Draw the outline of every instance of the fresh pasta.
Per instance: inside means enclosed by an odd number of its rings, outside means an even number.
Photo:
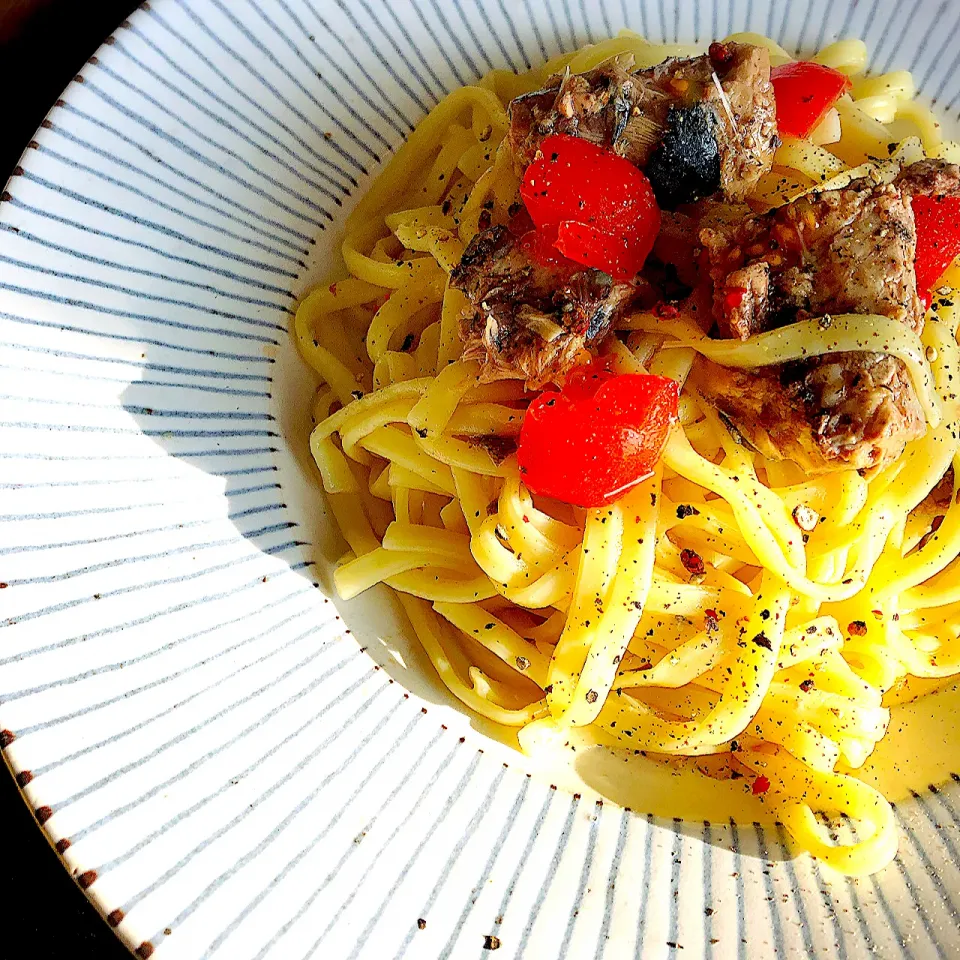
[[[300,352],[319,377],[310,445],[333,515],[350,549],[335,571],[336,589],[347,599],[380,582],[393,588],[442,682],[467,708],[518,732],[520,747],[533,751],[543,737],[574,726],[599,745],[663,755],[680,764],[709,757],[711,775],[741,780],[785,826],[796,845],[844,874],[870,874],[891,860],[898,843],[889,802],[855,776],[888,726],[885,696],[908,676],[943,679],[960,673],[960,448],[958,267],[943,276],[921,336],[888,317],[849,313],[804,320],[742,341],[710,339],[694,318],[637,310],[624,317],[603,348],[616,372],[657,374],[681,383],[679,417],[651,474],[607,506],[582,508],[539,497],[526,487],[514,448],[532,392],[518,379],[483,380],[479,360],[464,356],[459,325],[467,300],[449,279],[478,230],[511,217],[519,183],[506,146],[507,103],[566,70],[576,74],[629,54],[638,68],[699,51],[655,43],[627,31],[521,74],[497,71],[449,95],[423,119],[369,188],[347,220],[342,250],[347,273],[303,298],[294,321]],[[927,426],[898,459],[876,471],[813,473],[748,446],[689,378],[697,356],[740,370],[858,349],[896,357],[908,371]],[[866,76],[867,50],[860,41],[842,41],[822,49],[812,60],[851,76],[853,83],[810,138],[783,137],[772,168],[746,199],[754,210],[766,210],[865,172],[881,180],[903,157],[956,156],[905,71]],[[843,844],[831,839],[820,815],[850,817],[859,839]],[[739,33],[726,40],[764,46],[776,65],[791,56],[767,38]],[[934,513],[924,506],[937,486],[947,489]]]

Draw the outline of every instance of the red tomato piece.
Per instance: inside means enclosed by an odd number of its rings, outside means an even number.
[[[676,421],[680,384],[668,378],[642,375],[615,375],[597,365],[574,369],[561,391],[545,391],[532,401],[526,413],[519,440],[518,458],[522,479],[531,492],[584,507],[599,507],[613,502],[638,483],[650,476],[663,450],[671,425]]]
[[[541,156],[527,167],[520,192],[530,217],[539,229],[554,228],[562,242],[561,250],[567,257],[621,277],[634,276],[651,250],[660,226],[660,215],[650,183],[638,167],[611,151],[569,134],[546,137],[541,146]]]
[[[771,79],[774,88],[777,110],[778,132],[797,137],[805,137],[816,127],[840,96],[852,87],[848,77],[834,69],[813,62],[797,61],[774,67],[771,71]]]
[[[582,264],[566,257],[557,247],[557,229],[548,227],[540,229],[533,229],[523,234],[519,241],[519,248],[535,263],[542,267],[552,269],[566,279],[582,269]]]
[[[615,230],[606,232],[590,224],[565,221],[558,226],[556,248],[568,258],[582,264],[599,269],[620,280],[629,280],[639,272],[652,248],[655,237],[645,232]]]
[[[521,186],[521,195],[533,221],[539,226],[554,224],[567,220],[594,224],[599,227],[624,225],[632,222],[656,206],[652,188],[644,174],[635,166],[612,151],[575,136],[560,134],[545,138],[540,147],[541,156],[527,167]]]
[[[917,242],[915,267],[918,293],[925,308],[929,308],[932,290],[943,273],[960,253],[960,197],[936,197],[916,196],[911,200],[916,224]]]

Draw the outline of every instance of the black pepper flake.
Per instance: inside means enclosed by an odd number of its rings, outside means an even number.
[[[519,655],[516,659],[516,664],[519,670],[524,671],[528,669],[530,665],[530,660],[527,658]]]
[[[598,699],[598,695],[597,691],[593,690],[589,690],[585,696],[586,701],[591,704],[595,703]]]
[[[406,352],[410,350],[413,345],[415,337],[413,333],[408,333],[405,338],[401,346],[401,352]]]
[[[500,948],[501,942],[497,936],[491,935],[484,935],[483,949],[488,950],[496,950]]]
[[[805,631],[807,635],[814,635],[817,631],[817,626],[812,625],[807,627]]]
[[[760,614],[761,619],[766,620],[770,619],[770,611],[767,609],[763,609]]]
[[[739,752],[741,749],[739,742],[735,739],[730,741],[729,747],[731,752]]]
[[[484,629],[489,630],[494,628],[495,627],[495,623],[489,623],[485,624]]]
[[[761,631],[752,637],[752,642],[765,649],[772,651],[772,646],[771,642],[764,632]]]
[[[549,684],[545,687],[544,688],[544,692],[547,694],[551,694],[553,691],[553,684]]]
[[[867,625],[865,621],[861,620],[855,620],[849,623],[847,629],[850,636],[864,636],[867,632]]]
[[[676,514],[678,519],[682,520],[690,516],[699,515],[700,511],[692,505],[686,504],[682,504],[677,507]]]
[[[426,438],[428,434],[428,430],[425,428],[417,428],[416,431],[417,435],[422,438]]]
[[[359,390],[351,391],[351,396],[354,400],[358,400],[362,399],[364,395],[363,391]]]
[[[425,929],[426,925],[426,921],[422,918],[418,918],[417,923],[418,928],[421,930]]]
[[[804,692],[809,692],[815,688],[815,684],[813,679],[806,679],[799,684],[800,689]]]

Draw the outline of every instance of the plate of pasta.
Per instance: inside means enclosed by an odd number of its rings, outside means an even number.
[[[950,139],[960,84],[955,76],[956,16],[951,4],[735,4],[383,3],[154,0],[118,29],[50,113],[8,184],[0,210],[4,525],[0,573],[4,639],[0,739],[29,805],[82,888],[138,957],[558,957],[950,956],[958,949],[960,582],[960,142]]]

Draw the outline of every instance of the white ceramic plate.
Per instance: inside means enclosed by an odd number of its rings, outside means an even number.
[[[483,958],[548,958],[837,956],[946,957],[960,952],[960,795],[949,777],[897,808],[903,834],[900,859],[876,878],[850,883],[829,878],[808,858],[789,860],[775,828],[664,821],[552,785],[516,753],[487,738],[438,690],[385,594],[376,592],[341,608],[315,587],[336,547],[305,452],[309,382],[285,335],[296,296],[324,271],[344,213],[391,150],[441,94],[497,65],[519,68],[627,25],[655,39],[705,40],[748,27],[805,50],[845,35],[865,38],[878,68],[907,67],[949,115],[960,102],[960,4],[933,0],[814,3],[471,0],[152,0],[116,31],[52,110],[7,187],[0,208],[0,722],[5,753],[32,808],[71,871],[118,933],[140,956],[260,958]],[[919,759],[902,765],[919,789],[927,780]],[[955,736],[948,724],[929,735]]]

